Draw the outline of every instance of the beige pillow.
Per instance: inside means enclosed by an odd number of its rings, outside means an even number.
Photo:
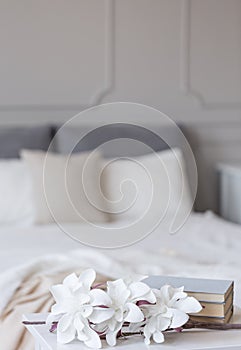
[[[102,174],[103,183],[102,186],[105,197],[109,199],[111,204],[111,220],[140,220],[144,215],[146,220],[156,222],[160,218],[165,215],[168,223],[175,218],[175,225],[178,226],[183,223],[190,213],[193,204],[188,182],[183,155],[180,149],[174,148],[155,153],[151,153],[146,155],[130,159],[122,159],[110,161],[106,161],[105,167]]]
[[[35,223],[42,224],[46,224],[55,221],[60,223],[67,222],[88,222],[95,223],[108,221],[108,216],[105,212],[104,203],[102,199],[99,183],[101,156],[96,152],[89,153],[89,152],[74,154],[69,157],[65,155],[56,154],[48,152],[24,150],[20,154],[27,164],[30,170],[32,180],[33,194],[33,201],[35,205]]]

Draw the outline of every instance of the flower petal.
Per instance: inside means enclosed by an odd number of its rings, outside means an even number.
[[[179,300],[176,304],[175,306],[180,310],[186,313],[197,313],[201,311],[202,309],[202,307],[200,303],[193,297],[187,297],[187,298]]]
[[[79,300],[80,305],[83,305],[90,302],[90,298],[91,300],[89,293],[88,294],[86,293],[76,293],[78,294],[74,294],[74,298],[76,296],[79,298],[75,300]]]
[[[122,324],[119,324],[117,328],[113,331],[111,331],[107,332],[106,337],[107,344],[110,346],[114,346],[116,345],[116,341],[117,335],[121,328],[122,328]]]
[[[64,278],[66,279],[63,280],[63,284],[69,288],[72,289],[78,284],[78,278],[76,274],[74,273],[71,274]]]
[[[130,284],[129,288],[131,292],[131,294],[130,298],[133,300],[137,301],[141,300],[145,300],[151,303],[155,303],[156,302],[156,298],[154,294],[149,286],[142,282],[135,282],[131,284]]]
[[[57,284],[59,285],[55,285],[50,288],[50,291],[54,298],[57,303],[63,301],[63,299],[68,298],[72,296],[72,294],[68,287],[62,284]]]
[[[157,329],[160,331],[164,331],[169,328],[169,327],[171,323],[171,319],[166,317],[161,316],[163,315],[158,315],[157,318]]]
[[[152,304],[156,303],[156,297],[154,293],[152,292],[154,291],[149,290],[151,291],[144,296],[144,297],[146,301]]]
[[[176,328],[180,327],[186,323],[188,321],[189,317],[187,314],[180,310],[176,309],[172,309],[173,317],[170,326],[172,328]]]
[[[96,272],[92,269],[87,269],[80,274],[79,279],[79,283],[81,283],[84,287],[85,289],[90,290],[91,285],[92,285],[95,280],[96,276]]]
[[[87,341],[89,339],[87,333],[86,335],[85,329],[81,329],[83,330],[77,330],[77,339],[83,342]]]
[[[174,293],[172,297],[167,304],[168,304],[169,307],[173,307],[176,308],[176,305],[179,301],[187,298],[187,294],[183,292],[177,292],[175,293]]]
[[[127,322],[135,323],[140,322],[144,320],[144,316],[142,312],[138,306],[132,303],[127,303],[126,306],[127,310],[127,314],[124,319]]]
[[[108,294],[104,291],[100,289],[92,289],[89,294],[91,298],[91,305],[94,306],[110,306],[112,302],[111,303],[111,299]]]
[[[108,345],[112,347],[116,345],[116,334],[118,333],[112,332],[108,332],[106,335],[106,341]]]
[[[108,321],[108,327],[111,332],[114,332],[118,327],[120,323],[122,326],[123,322],[117,322],[114,317],[112,318]]]
[[[161,333],[163,332],[157,331],[153,334],[153,340],[157,343],[163,343],[164,341],[164,335]]]
[[[130,323],[128,327],[129,332],[133,332],[132,333],[139,331],[144,325],[145,327],[145,319],[143,322],[135,323]]]
[[[73,311],[73,304],[71,300],[71,299],[64,299],[63,302],[61,302],[54,304],[51,308],[51,312],[53,315],[57,315],[61,314],[70,313]],[[69,300],[69,302],[67,301]]]
[[[153,317],[152,317],[149,319],[148,320],[147,324],[148,328],[151,333],[154,333],[157,327],[157,317],[155,316]]]
[[[147,324],[144,328],[144,331],[143,331],[145,339],[145,343],[146,345],[150,345],[150,339],[152,334],[150,330],[148,325]]]
[[[93,330],[89,327],[86,327],[85,331],[88,338],[85,342],[84,340],[85,345],[91,348],[97,349],[101,348],[102,345],[101,342],[99,335]]]
[[[58,330],[61,332],[65,332],[71,325],[73,321],[73,316],[68,314],[66,314],[62,316],[58,323]]]
[[[74,325],[78,333],[79,333],[80,331],[81,333],[84,328],[86,324],[86,323],[81,316],[80,312],[79,314],[78,312],[76,316],[75,314],[74,323]]]
[[[128,289],[126,285],[122,279],[118,279],[118,280],[112,282],[108,281],[107,284],[107,292],[110,297],[113,301],[119,305],[123,305],[126,302],[130,295],[130,291]]]
[[[168,304],[168,303],[170,300],[169,287],[171,286],[167,285],[163,285],[159,291],[157,290],[153,290],[155,293],[157,297],[161,299],[163,303]]]
[[[83,316],[81,317],[87,318],[91,315],[93,311],[93,307],[90,305],[83,305],[79,310],[81,315]]]
[[[130,298],[135,300],[137,301],[141,299],[144,299],[143,296],[150,292],[150,287],[146,284],[142,282],[135,282],[130,284],[129,288],[131,292]]]
[[[92,313],[88,318],[90,322],[97,324],[101,323],[110,319],[114,314],[114,310],[110,308],[94,308],[93,312]]]
[[[57,326],[57,342],[64,344],[68,343],[75,339],[76,333],[76,331],[74,325],[72,325],[64,332],[60,332]]]

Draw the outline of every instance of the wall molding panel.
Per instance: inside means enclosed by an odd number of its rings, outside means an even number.
[[[86,108],[89,108],[96,105],[101,103],[104,98],[113,91],[115,80],[115,46],[114,48],[115,40],[115,0],[103,0],[104,6],[105,6],[104,25],[105,46],[104,51],[105,61],[103,69],[104,69],[104,77],[103,86],[102,86],[90,96],[89,100],[81,102],[77,104],[33,104],[29,103],[17,104],[0,104],[0,112],[29,112],[34,111],[47,112],[70,111],[80,111]]]
[[[191,73],[190,69],[191,63],[191,15],[192,0],[182,0],[181,7],[181,17],[180,40],[180,89],[183,94],[194,98],[198,102],[202,109],[207,110],[241,110],[241,101],[233,102],[224,101],[220,102],[210,102],[206,101],[202,93],[193,87],[191,83]]]

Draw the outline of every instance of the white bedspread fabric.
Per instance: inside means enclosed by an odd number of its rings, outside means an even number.
[[[0,229],[0,288],[1,292],[0,305],[0,312],[2,311],[23,279],[30,275],[37,274],[55,272],[65,269],[74,269],[92,267],[98,272],[114,278],[135,273],[146,275],[163,274],[196,277],[230,279],[235,280],[235,303],[241,306],[241,226],[229,223],[209,212],[202,214],[193,213],[178,234],[170,235],[165,228],[161,225],[145,239],[129,247],[109,250],[89,248],[73,240],[60,230],[56,225],[52,225],[22,229]],[[86,226],[82,225],[83,231]]]

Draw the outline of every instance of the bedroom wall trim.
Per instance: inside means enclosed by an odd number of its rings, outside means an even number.
[[[182,93],[195,99],[203,110],[215,110],[219,109],[226,110],[241,110],[241,101],[233,102],[224,101],[220,102],[207,102],[201,92],[194,88],[191,83],[191,73],[190,69],[191,63],[191,23],[192,15],[191,10],[192,4],[192,0],[182,0],[181,7],[181,17],[180,40],[180,89]]]
[[[115,15],[115,0],[104,0],[105,12],[104,34],[105,36],[105,62],[104,66],[105,76],[103,83],[103,86],[96,91],[93,92],[88,101],[78,104],[28,104],[30,103],[22,104],[0,104],[0,112],[14,112],[43,111],[47,112],[56,111],[79,111],[84,109],[90,107],[100,104],[104,98],[113,90],[115,82]]]

